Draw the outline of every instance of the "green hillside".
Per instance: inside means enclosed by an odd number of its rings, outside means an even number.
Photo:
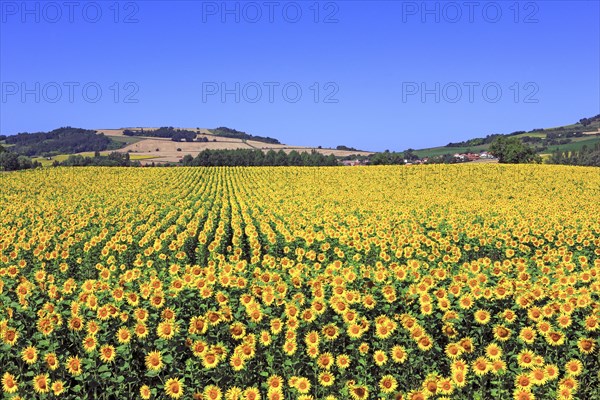
[[[445,146],[434,147],[416,150],[414,152],[419,158],[440,156],[446,154],[465,153],[470,152],[477,153],[488,150],[491,143],[499,136],[512,136],[517,137],[523,141],[536,149],[539,154],[548,154],[557,150],[566,151],[578,151],[584,146],[591,147],[600,142],[600,114],[590,118],[583,118],[575,124],[566,125],[557,127],[534,129],[530,131],[518,131],[507,134],[493,134],[478,138],[471,139],[460,142],[450,143]]]

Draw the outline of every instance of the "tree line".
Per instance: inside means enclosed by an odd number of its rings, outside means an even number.
[[[549,163],[556,164],[588,166],[600,166],[600,141],[592,146],[583,145],[580,150],[570,151],[564,151],[558,150],[553,153],[548,161]]]
[[[142,166],[140,162],[131,160],[129,153],[125,153],[113,152],[106,156],[103,156],[96,152],[93,157],[78,155],[71,155],[65,160],[61,162],[56,160],[51,164],[55,167],[62,166],[93,166],[116,167],[138,167]]]
[[[255,135],[252,135],[245,132],[225,127],[217,127],[217,128],[209,130],[213,135],[230,138],[234,138],[244,140],[250,140],[262,142],[272,144],[281,144],[280,141],[274,138]]]
[[[189,142],[193,142],[195,139],[197,134],[195,131],[183,129],[176,129],[172,127],[161,127],[155,130],[145,130],[142,128],[139,130],[134,130],[126,129],[123,131],[123,135],[128,136],[139,136],[150,137],[169,138],[173,141],[179,142],[184,141]],[[203,141],[209,141],[207,140],[200,140]]]
[[[103,134],[97,134],[97,131],[78,128],[66,127],[62,127],[49,132],[21,133],[12,136],[8,136],[4,139],[7,144],[12,144],[10,151],[21,155],[30,156],[51,156],[59,154],[64,154],[97,151],[103,151],[112,148],[117,148],[121,146]]]
[[[182,157],[181,164],[185,166],[334,166],[339,165],[337,158],[333,155],[326,156],[315,151],[300,153],[294,150],[288,154],[282,150],[276,151],[270,150],[266,153],[257,149],[214,150],[209,149],[201,152],[195,157],[188,155]]]
[[[0,171],[13,171],[25,169],[30,169],[39,167],[42,165],[36,161],[32,161],[31,158],[6,150],[1,144],[0,146]]]

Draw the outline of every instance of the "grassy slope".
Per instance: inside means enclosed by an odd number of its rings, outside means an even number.
[[[74,154],[61,154],[53,157],[49,160],[43,157],[31,158],[34,160],[40,162],[44,166],[51,166],[55,160],[61,162],[66,160],[70,156]],[[139,155],[130,154],[130,160],[146,160],[155,158],[151,156]],[[93,152],[86,152],[82,153],[75,154],[80,155],[86,157],[91,157],[95,156]],[[106,155],[111,152],[101,152],[102,155]]]
[[[596,136],[592,136],[591,138],[573,138],[578,140],[573,140],[573,142],[562,145],[550,146],[543,152],[546,153],[551,153],[557,150],[568,151],[580,150],[584,145],[591,147],[595,145],[596,143],[600,142],[600,137]]]
[[[464,153],[469,151],[474,152],[480,152],[489,149],[489,144],[484,145],[467,147],[453,147],[443,146],[416,150],[414,153],[420,157],[431,157],[446,154]],[[595,121],[586,127],[579,123],[557,127],[549,128],[542,131],[528,132],[516,135],[513,137],[522,137],[527,136],[545,138],[550,132],[558,133],[566,131],[579,131],[583,132],[596,131],[600,128],[600,121]],[[578,150],[585,145],[591,146],[600,141],[600,136],[590,135],[588,136],[571,138],[572,142],[564,145],[549,146],[542,154],[549,154],[558,149],[566,151]]]

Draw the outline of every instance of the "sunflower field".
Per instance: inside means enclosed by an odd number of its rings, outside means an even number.
[[[57,168],[0,174],[0,372],[4,399],[201,399],[205,400],[422,399],[600,399],[600,170],[568,166],[473,164],[451,165],[367,167],[147,168]]]

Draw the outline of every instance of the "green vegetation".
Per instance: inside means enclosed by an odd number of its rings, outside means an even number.
[[[524,143],[518,138],[503,136],[501,136],[496,138],[490,146],[490,153],[499,159],[499,163],[530,163],[534,162],[537,163],[541,162],[541,157],[537,155],[535,149]]]
[[[482,151],[488,151],[490,144],[477,146],[467,147],[458,147],[454,148],[444,147],[437,147],[419,150],[415,150],[414,154],[421,158],[441,156],[448,154],[463,153],[468,153],[470,152],[475,153],[479,153]]]
[[[553,153],[547,161],[548,163],[555,164],[577,165],[584,166],[600,166],[600,141],[597,141],[593,146],[589,147],[587,145],[583,145],[580,149],[570,151],[558,150]]]
[[[344,145],[338,145],[336,148],[336,150],[351,151],[362,151],[353,147],[349,147]]]
[[[583,118],[575,124],[546,129],[540,128],[527,131],[516,131],[505,135],[499,134],[492,134],[482,137],[459,142],[452,142],[445,146],[415,150],[414,154],[421,158],[430,158],[429,162],[435,162],[431,158],[451,160],[448,155],[458,153],[479,153],[483,151],[489,151],[492,143],[497,139],[503,137],[508,137],[515,138],[532,145],[536,153],[550,153],[558,150],[567,151],[579,151],[584,145],[590,147],[600,140],[600,135],[583,134],[586,132],[597,132],[600,128],[600,114],[590,118]]]
[[[33,161],[28,157],[21,155],[8,151],[0,144],[0,171],[13,171],[25,169],[30,169],[40,167],[41,165],[40,163]]]
[[[381,153],[376,153],[372,154],[369,158],[369,163],[373,165],[394,165],[403,164],[406,162],[403,160],[412,161],[420,158],[415,154],[413,149],[409,149],[403,152],[390,152],[388,149]]]
[[[586,136],[579,138],[573,140],[573,141],[566,144],[556,145],[547,147],[544,151],[546,153],[552,153],[558,151],[580,151],[585,145],[589,148],[594,146],[596,143],[600,143],[600,137],[592,135],[586,135]]]
[[[49,156],[66,153],[70,154],[91,151],[102,151],[121,146],[102,134],[97,134],[96,131],[69,127],[63,127],[49,132],[26,133],[22,133],[12,136],[7,136],[5,140],[7,144],[12,144],[11,151],[21,155],[32,156]]]
[[[97,152],[91,157],[80,155],[70,155],[66,160],[62,161],[55,160],[52,165],[55,166],[113,166],[130,167],[134,166],[136,167],[141,166],[140,162],[131,160],[129,153],[124,153],[113,152],[106,156],[102,156]]]
[[[197,133],[194,131],[182,129],[176,129],[172,127],[161,127],[155,130],[145,130],[142,128],[139,130],[132,130],[126,129],[123,131],[123,135],[128,136],[158,137],[163,138],[169,138],[173,141],[180,142],[184,141],[189,142],[193,142],[196,137]]]
[[[265,153],[261,150],[249,149],[237,149],[235,150],[205,150],[199,153],[195,158],[190,155],[184,156],[180,163],[186,166],[332,166],[339,165],[336,157],[332,155],[326,156],[315,151],[300,153],[294,150],[287,154],[282,150],[275,152],[273,149]]]
[[[225,127],[220,127],[208,130],[214,135],[223,137],[234,138],[244,140],[250,140],[272,144],[281,144],[278,140],[273,138],[254,135],[248,134],[244,132],[229,128]]]
[[[111,140],[118,143],[122,143],[123,145],[127,145],[136,143],[142,140],[144,140],[143,139],[139,137],[121,136],[110,136]]]

